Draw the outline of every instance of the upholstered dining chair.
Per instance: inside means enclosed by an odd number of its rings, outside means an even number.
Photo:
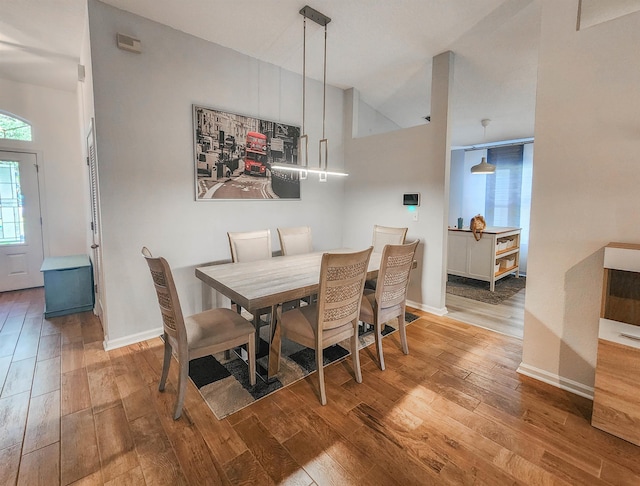
[[[286,256],[289,255],[293,255],[304,254],[313,252],[313,247],[312,243],[311,230],[310,226],[304,226],[300,227],[277,228],[282,254]]]
[[[385,227],[387,226],[374,225],[372,244],[373,244],[373,252],[378,253],[382,253],[384,246],[388,244],[395,245],[404,244],[408,228]],[[376,288],[376,279],[365,281],[365,288],[375,290]]]
[[[374,326],[376,348],[380,369],[385,370],[382,343],[382,328],[385,323],[392,319],[397,317],[402,348],[404,354],[408,354],[408,349],[405,324],[406,295],[410,275],[416,250],[419,240],[412,243],[401,245],[387,245],[383,248],[376,290],[365,289],[360,310],[359,320]]]
[[[230,247],[232,262],[236,263],[243,262],[250,262],[268,259],[272,257],[271,233],[269,229],[246,232],[227,232]],[[260,339],[259,334],[259,329],[262,322],[259,316],[271,314],[271,308],[265,308],[257,311],[253,316],[253,322],[256,332],[256,346],[259,346]],[[237,312],[241,314],[241,307],[236,303],[232,302],[236,307]]]
[[[311,233],[311,228],[307,226],[296,227],[280,228],[277,229],[279,237],[282,254],[286,256],[305,254],[312,253],[313,249]],[[313,296],[308,296],[296,301],[284,303],[287,308],[299,306],[301,302],[309,303]]]
[[[254,386],[256,381],[255,362],[255,330],[251,323],[230,309],[224,308],[216,308],[186,317],[183,316],[178,296],[170,267],[164,258],[154,258],[147,248],[143,246],[142,251],[150,270],[159,303],[164,329],[164,356],[162,372],[158,390],[164,391],[173,349],[176,353],[179,369],[177,396],[174,412],[174,420],[181,416],[188,376],[188,365],[190,360],[228,350],[246,343],[249,363],[249,383]]]
[[[372,248],[366,250],[350,253],[325,253],[322,257],[319,281],[319,289],[317,302],[282,313],[281,320],[282,336],[315,350],[321,404],[326,405],[326,396],[323,365],[323,349],[349,338],[356,382],[361,383],[362,379],[359,357],[358,334],[358,320],[364,284]]]
[[[267,259],[272,257],[271,233],[269,229],[261,230],[246,232],[227,232],[229,241],[232,260],[234,262],[249,262]]]
[[[373,243],[373,252],[378,253],[382,253],[384,246],[389,244],[394,245],[404,244],[408,228],[385,227],[387,226],[374,225],[372,245]]]

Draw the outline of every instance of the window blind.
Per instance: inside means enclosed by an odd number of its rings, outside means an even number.
[[[495,177],[487,177],[486,184],[485,217],[488,226],[502,226],[521,227],[521,217],[523,174],[523,145],[499,147],[487,149],[487,162],[496,166]]]

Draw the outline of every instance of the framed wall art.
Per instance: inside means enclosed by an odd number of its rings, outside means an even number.
[[[196,201],[246,199],[257,200],[280,199],[300,199],[300,182],[298,172],[274,169],[271,165],[297,164],[297,145],[300,134],[299,127],[243,115],[235,114],[201,106],[193,105],[195,184]]]

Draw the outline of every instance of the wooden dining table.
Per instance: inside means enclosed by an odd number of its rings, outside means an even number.
[[[195,271],[196,277],[215,290],[226,296],[252,314],[262,309],[271,308],[269,340],[269,351],[267,377],[271,379],[278,373],[281,343],[280,320],[282,309],[282,304],[300,299],[318,293],[320,269],[323,252],[315,252],[307,254],[290,256],[279,256],[259,261],[238,263],[227,263],[198,267]],[[375,279],[378,274],[382,254],[372,252],[367,272],[367,279]],[[330,252],[350,252],[355,250],[339,249]]]

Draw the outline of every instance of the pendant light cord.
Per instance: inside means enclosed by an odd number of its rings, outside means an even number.
[[[326,81],[327,59],[327,25],[325,22],[324,29],[324,50],[323,73],[323,109],[322,132],[322,139],[325,139],[325,124],[326,102]]]
[[[302,134],[305,135],[305,117],[306,95],[306,17],[304,17],[303,26],[303,70],[302,74],[303,78],[302,91]]]

